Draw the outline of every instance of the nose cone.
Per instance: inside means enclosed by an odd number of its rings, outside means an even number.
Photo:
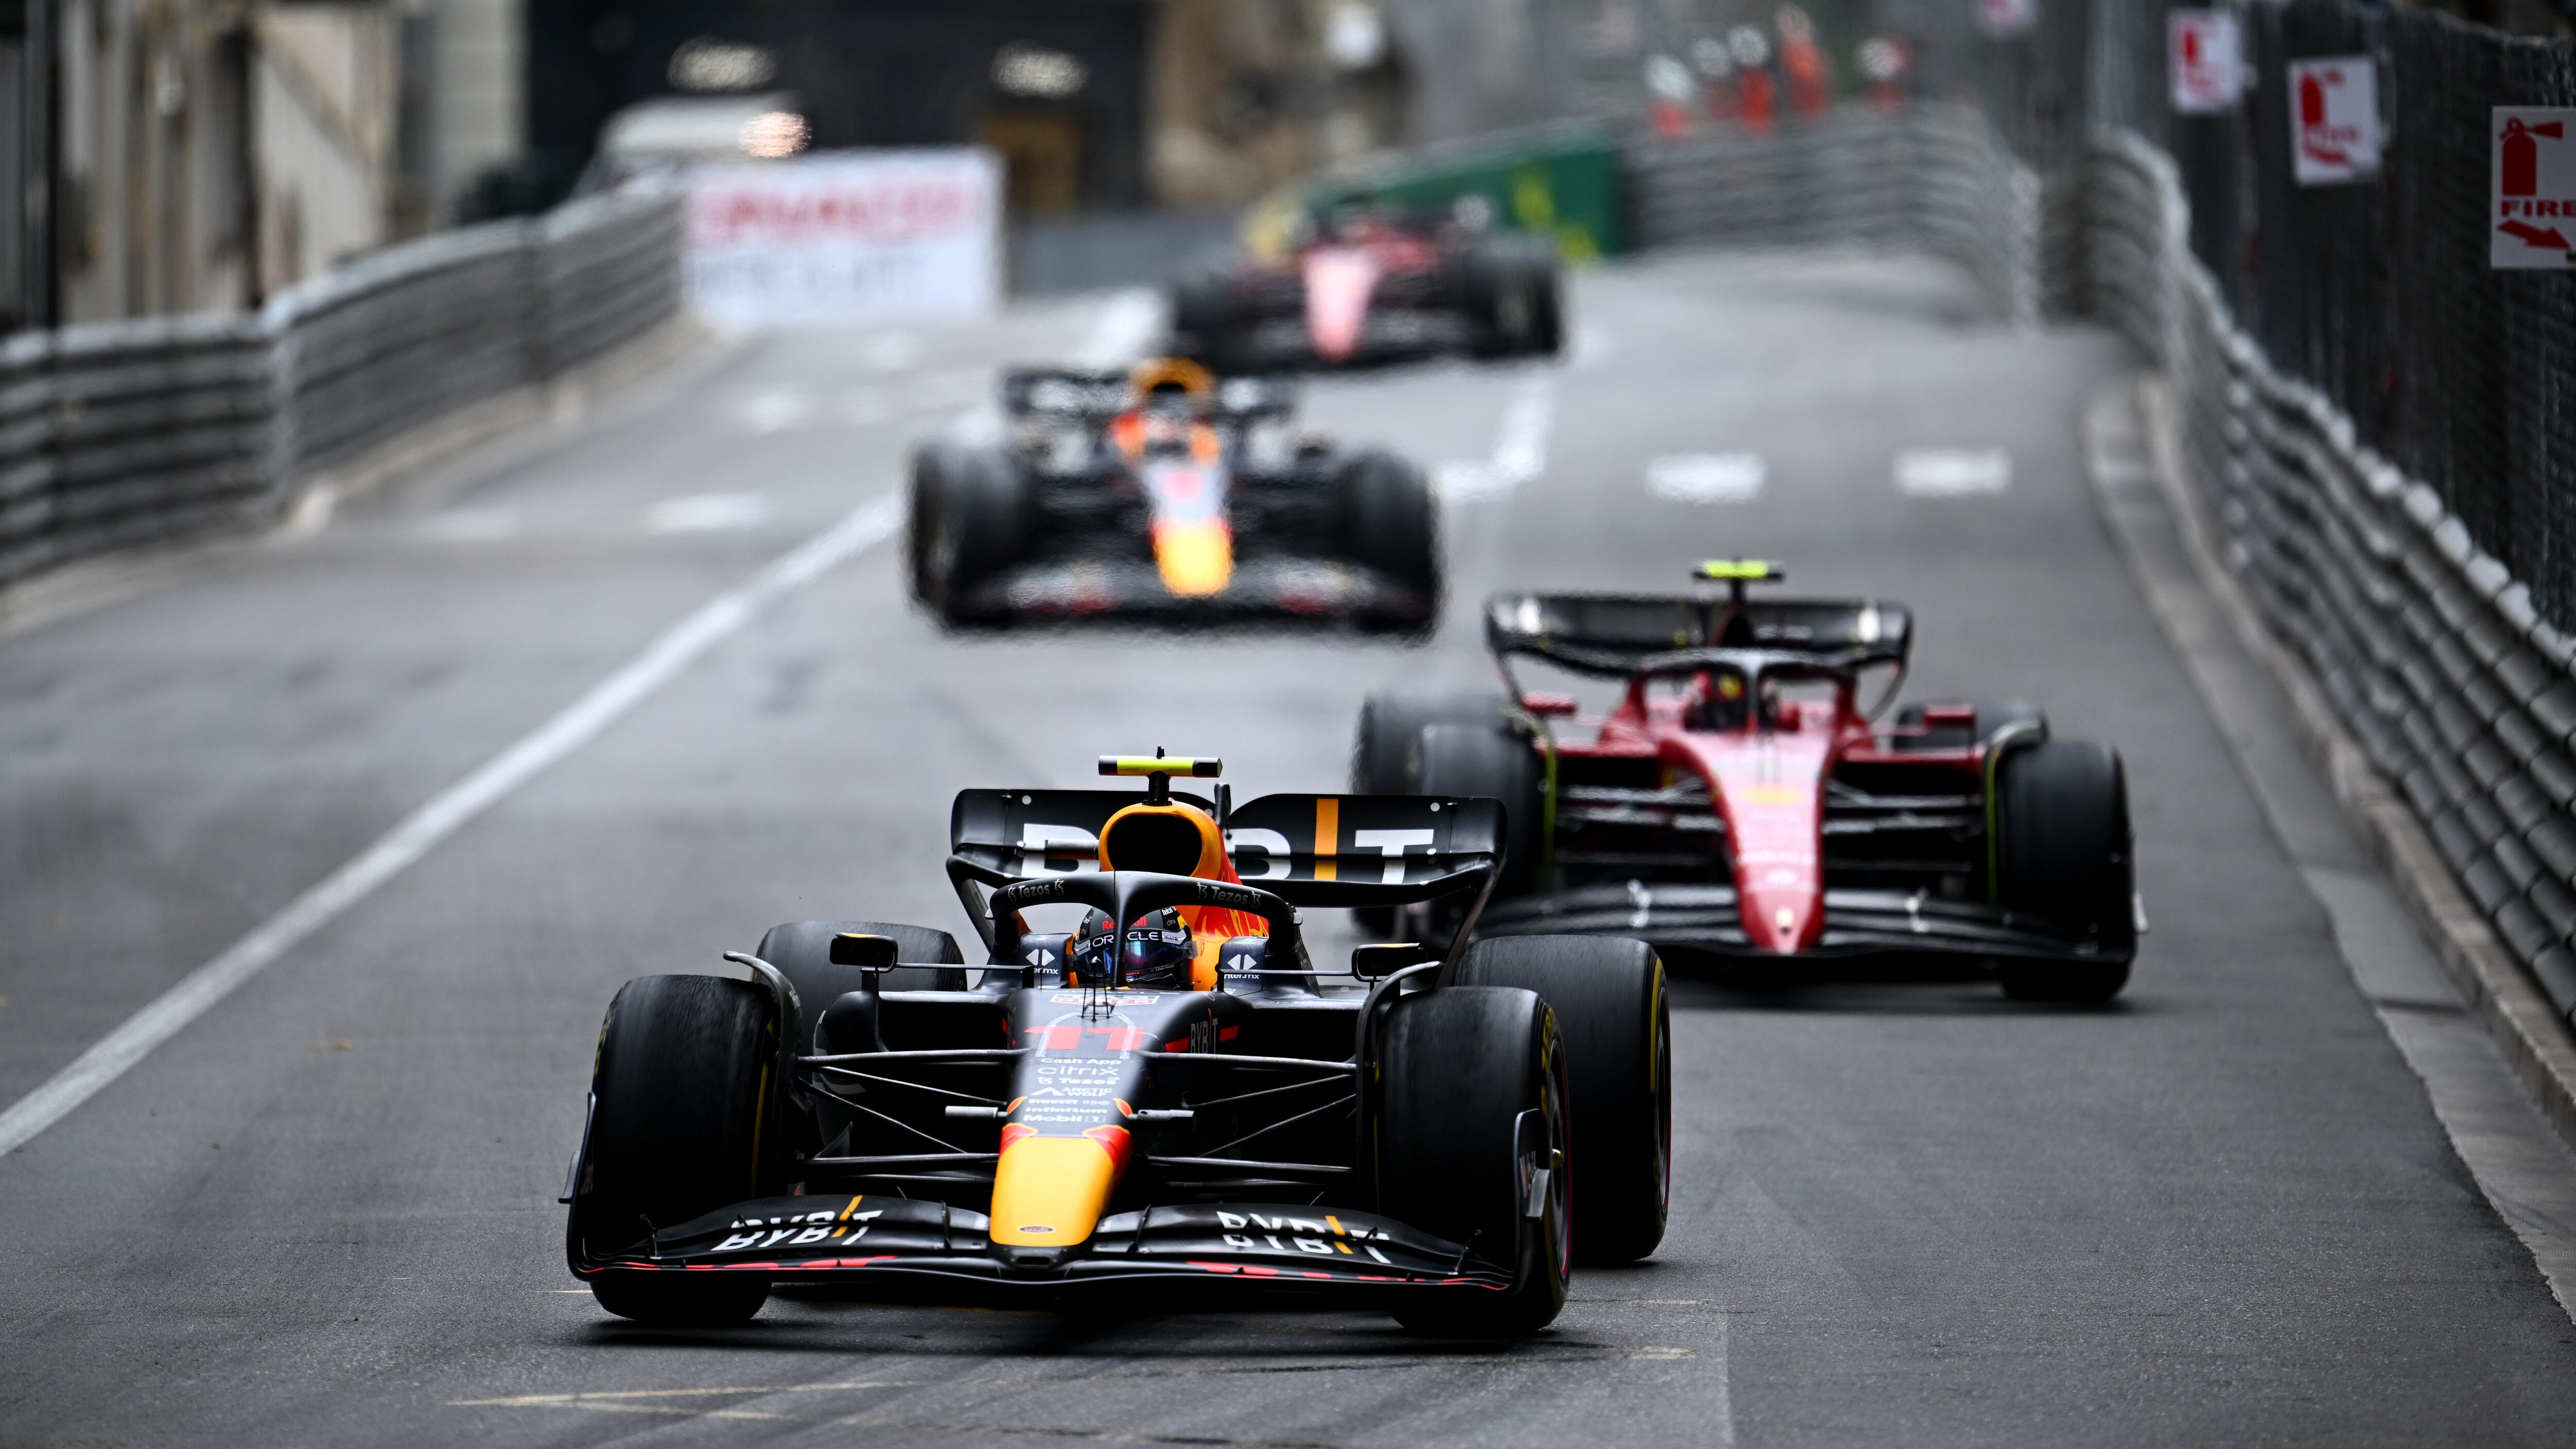
[[[1159,574],[1167,590],[1179,597],[1205,597],[1222,592],[1230,581],[1233,563],[1230,528],[1221,519],[1201,522],[1157,524],[1152,533]]]
[[[1067,1249],[1090,1238],[1124,1164],[1127,1135],[1124,1128],[1100,1127],[1075,1137],[1040,1137],[1023,1130],[1004,1145],[997,1167],[988,1238],[997,1249]]]
[[[1750,942],[1758,950],[1783,955],[1795,954],[1812,946],[1822,924],[1812,890],[1776,889],[1755,889],[1742,894],[1741,922]]]

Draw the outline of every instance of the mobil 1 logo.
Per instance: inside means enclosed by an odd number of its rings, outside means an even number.
[[[2569,269],[2576,266],[2576,107],[2499,107],[2492,108],[2491,202],[2489,215],[2492,267],[2498,269]]]

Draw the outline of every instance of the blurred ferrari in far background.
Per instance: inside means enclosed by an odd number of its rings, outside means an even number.
[[[1494,357],[1557,354],[1563,337],[1562,285],[1555,252],[1544,238],[1354,208],[1311,225],[1281,263],[1238,257],[1182,272],[1171,285],[1172,350],[1227,373],[1364,364],[1448,354]]]

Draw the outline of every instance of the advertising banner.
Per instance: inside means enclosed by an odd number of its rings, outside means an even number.
[[[994,308],[1000,289],[1001,170],[994,155],[977,147],[811,153],[788,160],[700,167],[690,172],[685,266],[691,305],[711,323],[742,328],[824,326],[892,320],[967,318]]]

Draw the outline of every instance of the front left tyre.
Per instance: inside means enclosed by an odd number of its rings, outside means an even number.
[[[574,1205],[574,1232],[591,1256],[648,1251],[654,1235],[728,1205],[778,1190],[776,1154],[763,1129],[778,1118],[775,1090],[779,1022],[769,993],[751,983],[716,977],[667,975],[636,978],[616,993],[604,1022],[594,1071],[592,1120]],[[716,1326],[748,1321],[765,1303],[771,1285],[765,1274],[732,1271],[690,1272],[611,1268],[590,1276],[598,1304],[621,1317],[664,1326]]]

